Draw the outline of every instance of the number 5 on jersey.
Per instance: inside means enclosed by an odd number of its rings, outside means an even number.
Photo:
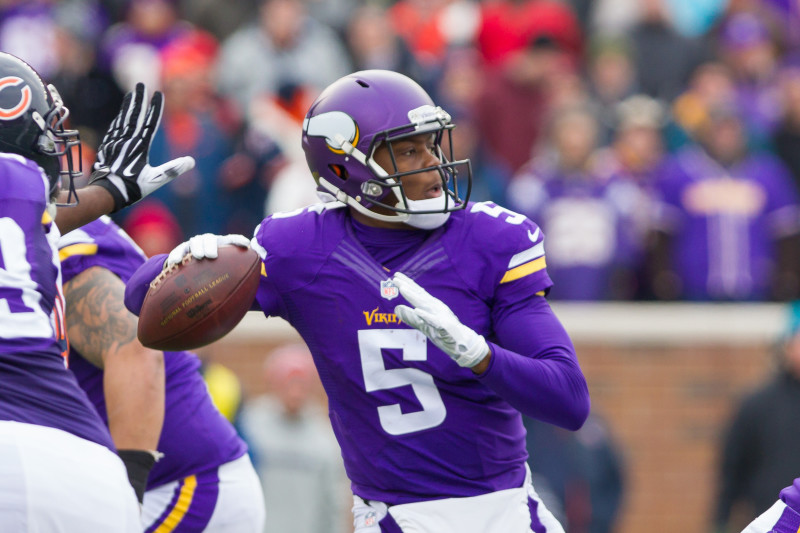
[[[386,369],[382,353],[384,349],[401,349],[403,361],[427,361],[427,338],[419,331],[412,329],[381,329],[379,330],[358,330],[358,338],[363,375],[367,393],[410,385],[423,410],[409,413],[403,413],[399,404],[386,405],[378,407],[379,420],[383,429],[391,435],[401,435],[428,429],[440,425],[446,417],[446,409],[432,376],[424,371],[412,368]]]

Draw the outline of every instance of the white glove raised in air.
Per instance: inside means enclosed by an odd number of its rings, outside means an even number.
[[[250,239],[242,235],[234,234],[221,236],[209,233],[195,236],[177,246],[170,252],[164,265],[165,269],[182,262],[184,256],[190,253],[196,259],[214,259],[218,257],[218,247],[231,244],[245,248],[250,248]]]
[[[449,307],[440,300],[432,296],[414,281],[401,273],[396,273],[392,280],[399,290],[401,295],[414,307],[399,305],[395,307],[395,313],[399,319],[422,332],[438,347],[452,358],[459,366],[471,368],[481,362],[489,354],[489,348],[484,338],[468,327],[462,324]]]
[[[149,106],[145,106],[147,91],[143,83],[138,83],[133,91],[126,94],[119,113],[109,127],[97,151],[97,157],[89,183],[104,187],[114,198],[114,213],[138,201],[192,168],[196,165],[194,159],[188,156],[180,157],[156,167],[149,166],[149,154],[154,135],[159,126],[163,110],[163,95],[159,90],[154,94]]]

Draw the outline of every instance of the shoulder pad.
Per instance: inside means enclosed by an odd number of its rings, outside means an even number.
[[[467,246],[472,252],[482,257],[488,269],[486,274],[491,274],[492,287],[529,277],[528,282],[533,281],[538,290],[546,290],[551,284],[546,271],[544,236],[540,228],[524,215],[515,212],[491,202],[481,202],[468,205],[466,235],[468,242]]]

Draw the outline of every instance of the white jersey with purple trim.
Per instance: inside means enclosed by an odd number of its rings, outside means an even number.
[[[393,311],[400,293],[388,280],[400,270],[449,305],[464,324],[493,341],[493,323],[533,294],[545,294],[552,285],[546,271],[542,231],[527,218],[489,202],[469,204],[466,210],[453,212],[445,226],[431,232],[429,237],[412,256],[392,270],[378,263],[354,236],[348,211],[333,204],[320,204],[289,213],[274,214],[257,228],[252,245],[263,255],[265,272],[256,298],[266,314],[284,317],[296,328],[310,348],[329,400],[329,414],[355,494],[365,499],[397,504],[452,497],[468,497],[522,486],[525,478],[526,448],[520,413],[481,382],[469,369],[459,367],[420,332],[400,323]]]
[[[67,350],[60,266],[56,245],[60,234],[46,210],[49,191],[49,180],[35,163],[17,155],[2,153],[0,157],[0,282],[0,388],[3,392],[0,402],[0,420],[11,420],[56,428],[114,449],[108,431],[67,368]]]

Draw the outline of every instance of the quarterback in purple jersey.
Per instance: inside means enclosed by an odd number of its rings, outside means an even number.
[[[412,80],[395,72],[373,70],[347,75],[324,90],[308,112],[303,126],[303,145],[312,175],[331,201],[267,218],[259,225],[250,244],[263,258],[263,275],[254,306],[268,315],[283,317],[297,329],[310,349],[328,397],[330,416],[354,495],[354,525],[357,533],[488,533],[559,532],[564,531],[534,491],[526,465],[525,434],[519,412],[572,430],[580,428],[590,411],[587,387],[569,338],[544,298],[552,285],[545,268],[544,237],[533,221],[493,203],[470,203],[458,196],[458,179],[466,179],[468,196],[472,178],[469,160],[449,161],[441,145],[450,146],[451,118]],[[140,268],[127,285],[126,306],[139,309],[147,284],[163,266],[173,264],[186,254],[214,259],[219,243],[244,244],[237,236],[198,236]]]
[[[126,207],[191,167],[192,159],[176,160],[156,169],[147,164],[148,143],[159,123],[162,99],[159,92],[147,108],[143,84],[126,96],[123,107],[101,143],[93,183],[80,191],[82,202],[78,205],[73,181],[81,175],[78,132],[64,128],[69,113],[54,86],[46,85],[29,65],[10,54],[0,53],[0,276],[0,492],[0,531],[90,531],[129,532],[141,530],[135,496],[107,430],[67,367],[67,349],[60,265],[56,244],[62,230],[68,230],[108,212]],[[70,191],[61,191],[61,178],[69,179]],[[138,156],[136,165],[127,159],[131,153]]]
[[[771,508],[766,511],[747,526],[742,533],[797,533],[800,529],[800,478],[796,478],[791,486],[787,487],[781,491],[779,498]]]
[[[263,530],[264,512],[260,483],[246,453],[246,446],[234,428],[214,406],[199,370],[200,360],[190,352],[169,352],[165,354],[144,348],[136,338],[136,318],[123,307],[124,282],[147,258],[124,232],[106,216],[61,237],[58,243],[63,275],[67,329],[70,340],[70,368],[93,405],[108,426],[121,455],[129,450],[158,450],[153,454],[136,458],[135,465],[144,461],[143,478],[136,478],[144,495],[142,512],[145,531],[156,531],[160,526],[177,522],[174,532],[259,531]]]

